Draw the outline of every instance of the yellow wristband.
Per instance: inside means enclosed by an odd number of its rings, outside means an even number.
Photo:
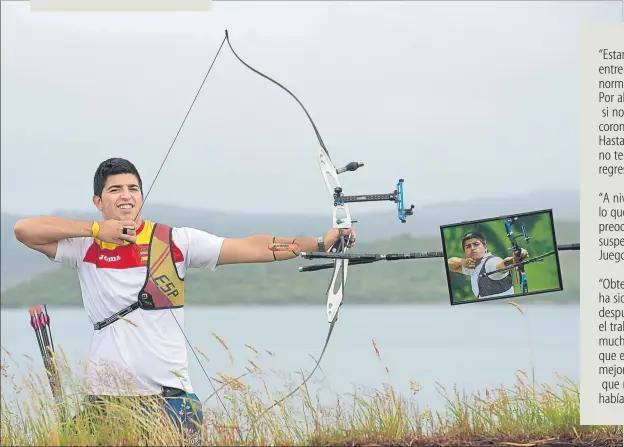
[[[99,233],[99,229],[100,230],[98,221],[94,221],[92,227],[92,237],[95,238],[96,238]]]

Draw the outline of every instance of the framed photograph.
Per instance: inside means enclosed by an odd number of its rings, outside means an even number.
[[[563,285],[553,218],[552,209],[548,209],[518,214],[495,217],[440,226],[449,293],[451,305],[454,305],[520,297],[563,290]]]

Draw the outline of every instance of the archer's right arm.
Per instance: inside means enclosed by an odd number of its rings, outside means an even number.
[[[463,259],[458,257],[448,258],[447,264],[450,271],[457,273],[462,273],[462,268],[465,267],[465,259]]]
[[[16,239],[31,249],[38,251],[53,259],[56,257],[57,247],[60,240],[83,237],[93,237],[93,221],[76,220],[51,216],[38,216],[21,219],[14,225],[14,232]],[[134,230],[130,230],[126,236],[122,233],[124,225],[133,226],[135,221],[126,221],[109,220],[99,223],[98,239],[108,242],[121,244],[125,240],[135,242],[136,234]]]

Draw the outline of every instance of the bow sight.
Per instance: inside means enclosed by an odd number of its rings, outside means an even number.
[[[340,207],[346,203],[361,202],[390,201],[397,204],[397,211],[399,220],[403,223],[406,223],[406,218],[413,215],[414,204],[409,209],[405,209],[404,193],[403,184],[405,179],[399,179],[397,183],[396,188],[392,193],[382,194],[375,194],[353,195],[347,196],[342,194],[342,187],[335,187],[333,196],[334,198],[334,207]],[[351,162],[341,168],[337,168],[335,173],[340,174],[349,171],[354,171],[365,165],[359,162]],[[342,220],[338,218],[335,223],[341,224]]]
[[[507,237],[508,237],[512,245],[509,249],[515,252],[520,251],[516,241],[517,239],[522,237],[527,244],[533,237],[528,235],[525,222],[521,224],[521,228],[522,234],[515,235],[513,231],[512,226],[513,222],[518,220],[518,217],[509,217],[503,220],[506,228]]]

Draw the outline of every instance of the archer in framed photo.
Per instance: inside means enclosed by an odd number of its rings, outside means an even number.
[[[514,215],[496,217],[441,226],[443,249],[451,305],[516,297],[563,290],[559,260],[552,213],[550,209]]]

